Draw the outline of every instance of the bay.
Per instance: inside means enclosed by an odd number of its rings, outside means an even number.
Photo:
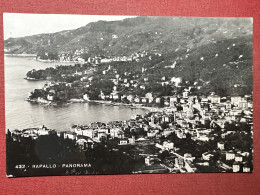
[[[32,90],[38,88],[42,88],[46,81],[29,81],[24,79],[28,71],[34,69],[43,69],[57,65],[70,65],[73,63],[64,63],[58,62],[48,63],[36,61],[34,57],[24,57],[4,56],[5,68],[5,113],[6,129],[14,130],[15,129],[22,129],[35,127],[39,127],[44,124],[47,128],[59,130],[61,131],[69,129],[71,125],[78,124],[86,125],[93,121],[106,122],[130,119],[133,114],[144,114],[146,110],[140,109],[133,109],[122,106],[110,106],[101,104],[89,103],[75,103],[67,105],[54,107],[55,106],[46,106],[35,104],[25,101]]]

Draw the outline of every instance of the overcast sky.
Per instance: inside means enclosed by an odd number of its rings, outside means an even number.
[[[130,17],[135,17],[133,16],[119,16],[85,15],[76,15],[54,14],[32,14],[10,13],[4,13],[4,38],[5,40],[11,37],[20,37],[44,33],[50,33],[78,28],[87,24],[93,22],[100,20],[104,20],[108,21],[119,20]]]

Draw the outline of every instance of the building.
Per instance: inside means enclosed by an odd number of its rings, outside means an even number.
[[[202,159],[206,161],[208,161],[215,155],[208,153],[210,152],[206,152],[202,154]]]
[[[49,94],[47,96],[47,100],[49,101],[53,101],[54,100],[54,96]]]
[[[232,167],[233,168],[233,172],[239,172],[240,170],[240,164],[236,162],[235,162]]]
[[[155,160],[153,157],[149,156],[148,155],[145,159],[145,163],[148,167],[149,166],[154,164],[154,160]]]
[[[44,128],[40,128],[42,129],[38,129],[37,133],[39,136],[42,135],[48,135],[49,134],[49,130],[48,130]]]
[[[119,95],[115,92],[114,92],[110,94],[110,98],[114,100],[119,100],[120,99]]]
[[[236,106],[240,105],[239,104],[240,101],[241,103],[242,97],[238,96],[232,96],[231,99],[231,104],[235,105]]]
[[[237,154],[235,157],[235,161],[238,162],[242,162],[243,161],[243,157],[241,155]]]
[[[226,160],[231,160],[235,159],[235,155],[234,152],[230,151],[228,152],[226,152]]]
[[[182,158],[178,157],[180,158],[175,158],[175,165],[176,167],[181,169],[182,168],[184,167],[184,162],[183,158]]]
[[[140,103],[140,98],[139,97],[135,97],[134,100],[135,103]]]
[[[248,102],[245,100],[243,100],[238,103],[238,107],[241,109],[247,109],[248,107]]]
[[[80,146],[80,148],[84,150],[85,149],[93,147],[93,140],[88,138],[84,139],[86,138],[79,138],[78,140],[77,138],[76,144]]]
[[[83,130],[82,131],[82,135],[85,136],[89,137],[90,138],[94,138],[94,131],[91,129],[85,129]]]
[[[243,172],[250,172],[250,167],[246,166],[243,167]]]
[[[171,107],[176,105],[174,104],[177,103],[178,100],[176,96],[172,96],[171,98],[170,96],[170,105]]]
[[[89,95],[88,94],[84,94],[83,97],[84,100],[89,101]]]
[[[159,97],[158,96],[155,100],[155,101],[157,104],[161,103],[161,98]]]
[[[217,144],[217,148],[221,150],[224,150],[224,142],[218,142]]]
[[[154,99],[152,93],[146,93],[145,96],[148,100],[148,101],[150,104],[153,100]]]
[[[157,132],[155,131],[148,131],[147,133],[147,137],[150,138],[155,137]]]
[[[101,91],[100,92],[100,98],[103,100],[107,99],[106,98],[105,94]]]
[[[181,82],[182,84],[182,78],[180,77],[173,77],[172,76],[171,81],[173,84],[174,82],[176,87],[180,85]]]
[[[132,138],[128,138],[128,143],[131,144],[135,144],[135,137],[133,136]]]
[[[183,98],[188,98],[189,92],[188,91],[184,91],[183,94]]]
[[[174,149],[174,143],[172,142],[168,142],[164,141],[163,144],[163,148],[166,150],[170,150]]]
[[[220,96],[216,95],[211,95],[207,98],[212,102],[210,103],[220,103]]]
[[[149,145],[155,143],[150,140],[145,138],[139,138],[135,140],[135,143],[138,145]]]
[[[187,171],[188,172],[194,173],[197,169],[196,168],[191,162],[192,161],[186,160],[185,163],[185,168]]]
[[[225,104],[225,108],[229,110],[232,108],[232,105],[230,101],[228,100]]]
[[[119,141],[119,145],[127,145],[128,143],[128,139],[124,138],[125,139],[120,139]]]
[[[144,97],[141,97],[141,102],[143,103],[147,103],[148,101],[148,99]]]
[[[65,139],[68,138],[66,139],[76,140],[76,138],[77,134],[73,132],[64,132],[64,139]]]

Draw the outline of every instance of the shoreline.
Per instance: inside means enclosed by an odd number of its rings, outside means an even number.
[[[68,101],[71,103],[89,103],[87,102],[98,104],[103,104],[109,106],[118,106],[127,107],[131,109],[143,109],[149,111],[149,112],[160,111],[163,109],[155,107],[144,106],[141,104],[130,103],[130,104],[120,102],[116,102],[101,100],[92,100],[76,99],[72,99]]]
[[[29,77],[27,77],[23,79],[26,79],[24,80],[31,81],[42,81],[47,80],[43,78],[41,79],[37,79]]]
[[[40,62],[47,63],[55,63],[53,62],[62,63],[76,63],[76,61],[68,61],[54,60],[45,60],[36,58],[35,60]],[[36,55],[35,57],[37,57]]]
[[[19,57],[35,57],[38,55],[34,54],[9,54],[5,53],[4,56],[8,56]]]
[[[163,108],[156,107],[152,107],[141,105],[143,104],[138,104],[132,103],[128,104],[120,102],[116,102],[100,100],[89,100],[79,99],[73,98],[75,99],[71,99],[66,102],[54,102],[46,100],[44,101],[39,101],[36,99],[26,99],[26,101],[33,103],[41,104],[45,106],[56,106],[60,104],[65,104],[67,105],[73,103],[90,103],[99,104],[103,104],[107,106],[114,106],[127,107],[131,109],[142,109],[146,110],[150,112],[159,112],[163,110]]]
[[[39,59],[34,59],[37,61],[45,63],[52,63],[56,62],[61,63],[78,63],[75,61],[69,61],[53,60],[47,60]],[[36,58],[37,56],[37,54],[11,54],[5,53],[4,56],[17,57],[34,57]]]
[[[162,112],[163,110],[163,108],[155,107],[150,107],[144,106],[140,104],[128,104],[116,102],[99,100],[93,100],[75,99],[71,99],[66,102],[52,102],[47,100],[43,101],[40,101],[36,99],[28,99],[24,100],[29,102],[29,103],[42,105],[43,106],[64,106],[69,105],[75,103],[88,103],[99,104],[103,104],[106,106],[115,106],[126,107],[132,109],[142,109],[146,111],[145,113],[154,112]],[[53,130],[57,132],[63,132],[70,131],[70,129],[69,128],[63,129],[64,130],[50,128],[49,130]],[[37,127],[29,127],[27,128],[21,130],[32,129],[37,129]],[[11,132],[15,130],[20,130],[18,129],[9,129]],[[9,128],[6,128],[6,133],[8,129]],[[111,123],[113,121],[112,119]],[[127,119],[128,120],[131,118]]]

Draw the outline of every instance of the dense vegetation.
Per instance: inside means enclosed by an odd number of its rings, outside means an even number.
[[[70,83],[76,80],[79,80],[80,78],[81,77],[74,76],[72,76],[76,78],[70,78],[73,77],[69,75],[76,73],[76,71],[80,71],[85,70],[89,67],[89,64],[82,65],[76,64],[75,65],[71,65],[63,66],[62,65],[54,67],[47,68],[43,70],[41,69],[36,71],[35,69],[32,70],[27,73],[26,76],[30,78],[41,79],[41,78],[46,79],[49,77],[54,81],[66,82]],[[66,77],[63,77],[63,75],[66,75]],[[90,71],[89,73],[91,73]],[[73,80],[70,80],[71,79]]]
[[[38,51],[37,58],[38,58],[42,60],[47,60],[54,61],[59,60],[59,57],[57,52],[50,52],[40,51],[39,53]]]
[[[77,146],[75,141],[58,137],[55,132],[54,134],[41,136],[35,140],[28,138],[23,138],[19,141],[13,141],[10,132],[7,133],[7,151],[8,155],[7,160],[7,175],[21,176],[52,175],[67,175],[90,174],[121,174],[132,173],[135,163],[139,163],[139,161],[123,153],[123,151],[113,151],[110,142],[93,145],[95,147],[84,150]],[[92,165],[91,167],[83,168],[84,167],[70,168],[61,167],[62,164],[74,164],[72,163],[79,164],[83,163]],[[32,165],[38,165],[41,164],[48,164],[46,165],[56,164],[56,169],[48,168],[50,169],[42,168],[32,168]],[[25,169],[16,165],[26,165]]]
[[[144,90],[139,88],[127,88],[119,83],[118,88],[119,94],[128,94],[131,90],[132,94],[143,96],[149,91],[158,96],[166,96],[181,92],[183,88],[191,87],[191,93],[195,95],[207,95],[211,92],[214,92],[221,96],[240,95],[250,94],[252,91],[252,65],[253,61],[252,56],[252,47],[251,36],[225,40],[201,46],[196,49],[190,50],[180,50],[176,52],[166,53],[161,56],[149,54],[138,61],[124,62],[114,62],[103,64],[95,67],[96,71],[89,71],[93,68],[91,64],[87,63],[83,65],[67,66],[59,66],[55,68],[48,68],[44,70],[32,71],[28,72],[26,76],[38,79],[43,78],[49,78],[54,81],[73,83],[75,81],[79,81],[83,77],[88,77],[93,76],[93,81],[88,89],[83,89],[81,93],[88,93],[92,99],[98,99],[101,90],[106,95],[112,92],[113,84],[110,79],[115,79],[115,74],[119,74],[120,78],[124,78],[129,80],[133,80],[139,84],[146,87]],[[161,86],[163,76],[167,82],[173,77],[181,77],[183,81],[180,88],[170,84]],[[73,74],[77,72],[88,72],[84,75]],[[101,73],[107,70],[110,64],[111,70],[105,74]],[[175,63],[175,68],[168,67]],[[144,81],[146,77],[148,81]],[[116,70],[116,73],[112,70]]]

